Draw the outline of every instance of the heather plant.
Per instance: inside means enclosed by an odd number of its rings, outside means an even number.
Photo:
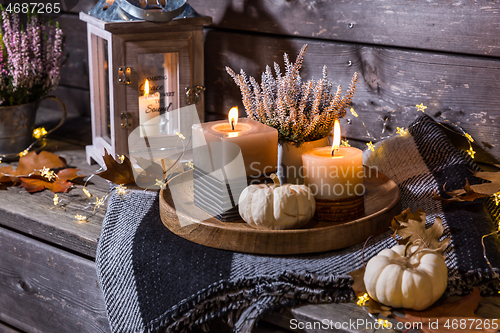
[[[18,105],[32,102],[37,100],[56,88],[59,81],[63,49],[63,34],[58,24],[45,24],[40,17],[32,15],[28,16],[26,27],[23,27],[17,14],[9,14],[1,8],[2,14],[0,41],[0,106]]]
[[[326,66],[323,67],[323,77],[318,80],[309,80],[303,83],[299,72],[303,63],[303,58],[308,45],[304,45],[301,49],[294,64],[290,63],[287,53],[284,54],[285,73],[282,75],[280,65],[274,62],[275,78],[270,67],[266,65],[266,71],[262,73],[260,86],[253,77],[248,77],[242,69],[238,75],[230,67],[225,68],[240,88],[243,103],[248,117],[277,129],[280,141],[293,143],[298,146],[305,142],[317,140],[326,137],[332,130],[335,120],[344,117],[346,113],[346,108],[350,105],[356,87],[357,73],[353,75],[351,83],[345,96],[341,96],[342,90],[341,85],[337,87],[335,94],[332,94],[333,83],[329,80]]]

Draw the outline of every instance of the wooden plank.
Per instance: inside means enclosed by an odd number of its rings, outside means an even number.
[[[479,308],[476,312],[476,314],[484,318],[494,318],[499,319],[500,317],[500,297],[485,297],[480,304]]]
[[[105,207],[98,209],[96,215],[92,216],[95,197],[87,198],[83,192],[81,184],[67,194],[58,194],[62,204],[66,203],[65,209],[60,206],[54,206],[53,201],[54,194],[47,190],[42,192],[31,194],[19,187],[12,187],[0,192],[0,225],[5,226],[18,231],[91,257],[95,257],[96,248],[102,225],[102,221],[104,217]],[[76,167],[80,170],[79,174],[89,176],[97,170],[98,166],[94,165],[90,166],[85,162],[85,152],[82,147],[77,147],[61,142],[52,142],[45,149],[50,151],[56,149],[55,153],[67,159],[68,165]],[[109,186],[106,181],[95,176],[87,187],[91,194],[100,198],[107,192]],[[75,218],[76,214],[89,216],[89,222],[81,224]]]
[[[65,14],[55,19],[60,25],[65,37],[64,55],[68,57],[65,63],[61,68],[61,78],[59,84],[61,85],[89,90],[89,83],[87,45],[86,23],[79,20],[78,15],[71,14]],[[78,1],[82,3],[86,1]]]
[[[21,333],[21,332],[14,328],[4,323],[0,322],[0,333]]]
[[[61,98],[66,104],[69,116],[90,116],[90,91],[85,89],[76,88],[68,86],[59,85],[55,90],[49,93],[49,95],[53,95]],[[41,105],[50,108],[57,109],[57,105],[53,102],[47,101]]]
[[[274,313],[264,316],[263,321],[271,323],[276,326],[296,332],[318,333],[329,332],[337,332],[350,333],[366,331],[370,328],[370,331],[379,332],[390,332],[403,331],[396,329],[397,322],[393,319],[389,319],[394,328],[375,329],[366,325],[374,324],[374,320],[369,316],[366,310],[353,303],[331,303],[327,304],[313,304],[300,306],[289,309],[280,313]],[[500,297],[485,297],[481,302],[476,314],[484,318],[500,318]],[[399,317],[404,314],[398,312]],[[417,332],[415,329],[410,332]]]
[[[313,1],[268,0],[252,1],[214,0],[210,1],[198,0],[191,0],[190,3],[199,13],[213,17],[214,27],[284,35],[394,46],[482,55],[500,56],[500,3],[487,0],[470,0],[460,1],[438,0],[430,2],[405,0],[335,0]]]
[[[374,333],[379,333],[383,332],[392,333],[398,332],[394,329],[390,328],[378,328],[374,325],[375,321],[371,318],[365,310],[354,303],[332,303],[330,304],[314,304],[301,306],[289,309],[281,313],[273,313],[264,317],[263,320],[271,323],[275,325],[294,332],[315,333],[331,332],[354,333],[365,331],[370,331]]]
[[[500,59],[463,56],[378,47],[291,38],[271,38],[262,36],[210,30],[206,33],[205,56],[206,107],[207,119],[224,119],[232,105],[240,106],[240,115],[244,114],[239,90],[224,69],[226,65],[237,71],[241,68],[260,82],[260,75],[266,64],[272,65],[275,60],[283,67],[282,53],[288,52],[293,61],[302,44],[308,43],[309,47],[305,56],[304,67],[301,72],[304,79],[320,78],[322,66],[327,64],[330,79],[336,84],[341,84],[345,91],[354,72],[360,73],[357,88],[352,105],[360,117],[347,116],[353,123],[343,129],[347,136],[368,141],[394,133],[397,127],[407,127],[420,113],[414,105],[422,103],[428,107],[427,114],[440,116],[461,126],[472,135],[486,152],[499,158],[500,152],[500,95],[493,93],[492,87],[500,85]],[[384,118],[388,118],[386,131],[382,134]],[[367,129],[362,126],[363,121]]]
[[[110,332],[105,308],[103,295],[98,285],[94,262],[55,248],[8,230],[0,228],[0,295],[0,320],[27,332]]]

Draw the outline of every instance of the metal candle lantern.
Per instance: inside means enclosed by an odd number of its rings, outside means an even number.
[[[127,155],[134,149],[129,144],[128,136],[139,127],[141,136],[149,143],[156,140],[167,145],[169,140],[173,140],[177,133],[189,133],[191,129],[191,119],[185,119],[188,115],[182,112],[183,107],[194,104],[201,122],[204,118],[203,83],[204,79],[203,60],[203,26],[211,23],[211,18],[199,16],[184,0],[158,0],[154,4],[141,0],[100,0],[89,13],[80,12],[80,19],[87,22],[92,126],[92,145],[86,147],[87,159],[89,163],[93,160],[103,165],[104,148],[113,156]]]

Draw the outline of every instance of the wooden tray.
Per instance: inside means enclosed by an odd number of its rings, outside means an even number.
[[[371,235],[377,235],[387,231],[393,217],[400,213],[400,192],[398,186],[384,175],[380,173],[371,177],[366,177],[364,183],[366,188],[365,201],[365,215],[353,221],[338,223],[330,223],[313,220],[301,229],[283,230],[260,230],[252,228],[244,222],[222,222],[210,216],[194,205],[193,198],[193,171],[187,171],[173,178],[169,183],[168,187],[160,192],[160,214],[164,225],[171,231],[177,235],[193,242],[203,245],[216,248],[242,252],[262,254],[295,254],[321,252],[343,248],[363,242]],[[171,194],[175,194],[175,204]]]

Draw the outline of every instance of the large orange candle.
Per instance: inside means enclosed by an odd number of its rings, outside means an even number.
[[[353,147],[339,147],[340,141],[340,129],[339,122],[336,120],[334,130],[333,143],[332,147],[326,147],[316,148],[308,151],[302,155],[304,170],[304,183],[309,186],[317,199],[330,199],[328,200],[342,199],[364,195],[364,190],[363,180],[364,176],[363,163],[363,154],[361,150]]]

